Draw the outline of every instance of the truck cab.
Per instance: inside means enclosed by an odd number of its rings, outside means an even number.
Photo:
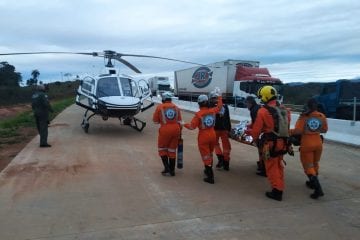
[[[170,82],[168,77],[158,76],[156,76],[149,79],[148,80],[151,91],[153,96],[160,95],[164,92],[169,91],[171,91],[171,87]]]
[[[278,100],[281,104],[283,100],[282,89],[283,84],[280,79],[272,77],[269,72],[267,68],[253,68],[242,66],[237,66],[237,69],[235,77],[233,92],[234,101],[234,105],[238,107],[245,107],[245,100],[247,96],[252,96],[260,103],[257,97],[257,93],[260,88],[266,85],[270,85],[274,87],[278,92]]]
[[[348,80],[342,79],[335,82],[325,83],[320,94],[314,97],[317,101],[319,105],[319,110],[324,113],[327,117],[332,118],[352,120],[353,119],[354,105],[354,98],[356,97],[357,101],[356,106],[356,112],[359,113],[360,107],[360,80]],[[357,114],[356,120],[359,120],[360,114]]]

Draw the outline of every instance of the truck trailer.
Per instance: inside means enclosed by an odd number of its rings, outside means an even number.
[[[175,71],[174,81],[175,95],[180,99],[184,100],[195,101],[200,94],[207,94],[216,87],[220,88],[223,94],[224,102],[239,107],[245,107],[245,100],[247,96],[252,96],[256,97],[257,92],[259,88],[265,85],[272,85],[280,92],[282,83],[280,79],[272,77],[266,68],[259,68],[259,61],[233,60],[225,60],[227,61],[218,62],[204,66],[196,67]],[[280,97],[279,101],[282,101],[282,97]]]

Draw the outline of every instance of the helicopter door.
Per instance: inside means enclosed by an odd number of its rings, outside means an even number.
[[[95,86],[95,79],[91,78],[93,77],[86,76],[80,83],[80,85],[77,92],[76,102],[79,104],[84,105],[85,108],[94,108],[93,104],[96,101],[93,94]]]
[[[143,79],[139,80],[138,81],[138,87],[141,98],[141,110],[144,111],[154,105],[151,98],[151,93],[150,88],[148,82]],[[150,103],[145,106],[144,101],[147,100],[146,102]]]

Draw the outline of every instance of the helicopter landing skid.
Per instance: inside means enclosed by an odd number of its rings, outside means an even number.
[[[140,120],[134,117],[133,116],[133,120],[132,123],[134,124],[129,125],[133,128],[140,132],[143,130],[146,125],[146,122]],[[140,125],[142,126],[138,126],[138,123],[142,124]]]
[[[130,126],[131,127],[140,132],[145,128],[146,124],[146,122],[140,120],[134,117],[130,118],[126,118],[123,120],[123,124],[126,125]]]
[[[87,114],[89,110],[86,110],[85,114],[84,112],[83,120],[81,124],[81,126],[84,130],[85,133],[88,133],[90,123],[89,125],[89,122],[90,118],[94,116],[95,114],[96,113],[91,114],[88,118],[87,115]]]

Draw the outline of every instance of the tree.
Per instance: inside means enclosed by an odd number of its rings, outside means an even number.
[[[0,62],[0,86],[15,87],[19,87],[22,80],[21,74],[17,72],[15,72],[15,67],[7,62]]]
[[[68,82],[70,79],[69,78],[73,75],[70,73],[65,73],[64,76],[67,77]]]
[[[35,69],[36,70],[32,70],[31,74],[33,79],[36,80],[37,83],[38,77],[40,74],[39,70]]]
[[[38,81],[38,78],[40,74],[39,70],[35,69],[36,70],[32,70],[31,74],[32,78],[28,79],[26,83],[28,86],[37,85]]]

